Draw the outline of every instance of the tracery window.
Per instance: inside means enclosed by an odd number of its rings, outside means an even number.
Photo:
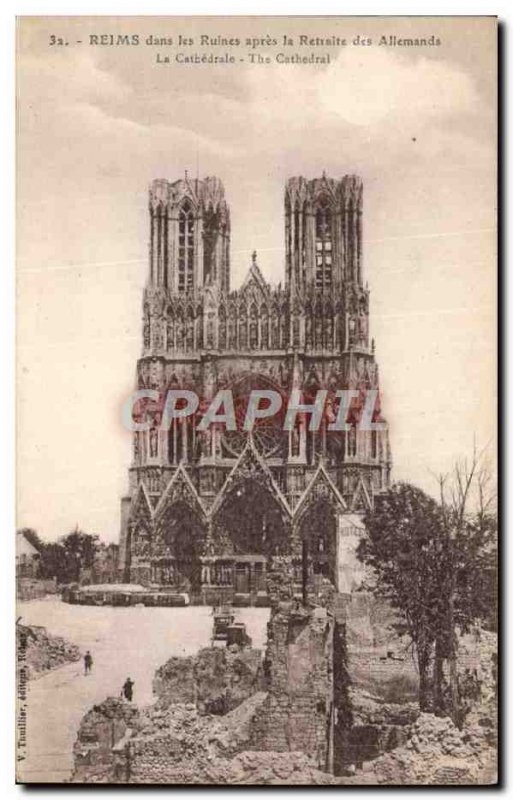
[[[217,240],[219,223],[218,216],[213,210],[209,209],[204,215],[203,253],[203,282],[206,285],[216,278],[216,244]]]
[[[237,321],[234,308],[231,308],[228,320],[229,331],[229,349],[236,349],[237,345]]]
[[[250,310],[249,340],[249,345],[250,349],[257,349],[258,345],[258,316],[256,307],[253,303]]]
[[[218,336],[218,346],[220,350],[224,350],[226,347],[226,318],[225,311],[222,305],[219,310]]]
[[[169,306],[167,310],[166,329],[166,347],[168,351],[173,350],[174,346],[174,316],[173,309]]]
[[[294,264],[295,276],[296,282],[298,279],[298,262],[300,258],[301,253],[300,248],[300,233],[299,229],[300,223],[300,214],[299,209],[296,205],[294,213]]]
[[[214,347],[214,323],[211,315],[209,315],[206,325],[207,330],[206,331],[206,346],[208,350]]]
[[[272,321],[272,346],[275,350],[280,348],[280,318],[277,311],[274,311]]]
[[[260,318],[261,332],[261,347],[265,349],[269,347],[269,342],[268,315],[266,307],[262,305],[261,310]]]
[[[194,318],[192,309],[190,309],[188,313],[186,331],[186,348],[191,351],[194,347]]]
[[[193,288],[194,264],[194,228],[195,224],[192,206],[186,199],[181,208],[179,216],[179,244],[178,267],[178,290],[181,292],[187,291]]]
[[[296,314],[293,319],[293,346],[300,346],[300,319]]]
[[[184,329],[183,316],[180,310],[177,315],[175,329],[175,346],[177,350],[182,350],[184,343]]]
[[[244,308],[240,311],[239,322],[239,349],[247,349],[247,321],[246,312]]]
[[[332,260],[333,256],[332,227],[332,214],[326,200],[321,200],[316,213],[316,271],[315,275],[316,285],[319,288],[331,288],[332,284]]]

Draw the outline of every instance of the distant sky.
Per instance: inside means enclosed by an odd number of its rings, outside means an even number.
[[[18,524],[32,526],[50,540],[78,525],[113,541],[119,534],[119,499],[126,489],[132,442],[121,424],[120,407],[134,385],[136,361],[141,349],[141,297],[147,274],[148,221],[147,188],[152,178],[217,175],[224,181],[232,222],[232,286],[241,285],[255,248],[264,277],[275,284],[284,278],[283,186],[289,176],[361,174],[364,182],[364,276],[371,290],[371,335],[375,338],[386,416],[389,421],[395,480],[411,480],[432,493],[436,489],[432,473],[447,472],[455,460],[471,453],[474,441],[495,451],[496,356],[496,119],[495,22],[492,18],[366,19],[318,19],[26,18],[20,25],[18,41],[18,332]],[[215,67],[154,64],[156,52],[174,55],[177,47],[89,47],[89,33],[137,33],[141,36],[270,36],[373,37],[373,46],[317,47],[316,54],[331,53],[330,66],[248,65],[246,46],[234,51],[245,63]],[[420,48],[376,46],[380,36],[427,37],[433,34],[443,41],[440,47]],[[69,46],[48,46],[50,34],[69,39]],[[193,52],[226,52],[226,47],[188,48]],[[292,47],[285,52],[314,53],[311,48]],[[272,57],[284,47],[270,48]]]

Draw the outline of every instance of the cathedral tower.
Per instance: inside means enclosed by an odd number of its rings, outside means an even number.
[[[286,290],[289,297],[290,319],[290,345],[304,351],[336,355],[353,350],[368,351],[370,346],[368,331],[369,294],[362,282],[362,219],[363,189],[361,179],[353,175],[347,175],[338,181],[324,176],[311,180],[300,177],[288,179],[285,189]]]
[[[329,295],[335,290],[340,290],[346,284],[362,284],[361,262],[362,248],[362,182],[357,176],[346,175],[339,181],[323,177],[308,181],[301,177],[288,179],[285,192],[286,282],[294,292],[304,293],[310,286]]]
[[[214,177],[208,177],[204,180],[190,179],[186,175],[184,179],[172,183],[162,179],[152,181],[149,194],[150,230],[150,284],[167,288],[174,294],[191,294],[208,285],[216,285],[226,292],[229,288],[229,264],[230,220],[229,209],[224,196],[224,189],[220,180]]]

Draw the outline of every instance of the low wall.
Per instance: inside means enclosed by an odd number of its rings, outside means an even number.
[[[62,594],[63,601],[72,604],[99,606],[132,606],[141,604],[146,606],[161,607],[184,607],[189,605],[189,597],[185,594],[177,594],[169,592],[147,591],[123,591],[114,586],[95,590],[91,587],[83,588],[66,588]]]
[[[18,577],[16,580],[16,592],[18,600],[26,601],[35,599],[39,599],[49,594],[56,594],[58,590],[57,587],[56,579],[45,579],[23,578]]]

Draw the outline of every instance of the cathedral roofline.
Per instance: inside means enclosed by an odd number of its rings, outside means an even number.
[[[179,204],[187,197],[196,208],[221,208],[228,212],[228,205],[226,201],[224,186],[220,178],[213,176],[208,176],[204,178],[190,178],[186,172],[184,177],[174,181],[170,181],[164,178],[159,178],[152,180],[149,186],[149,198],[150,208],[155,208],[160,205],[173,207]]]
[[[233,290],[236,291],[241,292],[245,290],[251,285],[251,281],[254,281],[257,285],[266,295],[270,294],[272,288],[271,284],[266,281],[262,274],[257,262],[257,255],[255,250],[252,255],[252,259],[251,264],[246,274],[246,276],[242,284],[238,290]]]
[[[340,179],[328,177],[325,173],[319,178],[307,179],[302,176],[296,176],[288,179],[285,186],[285,201],[293,208],[296,203],[310,203],[314,204],[322,197],[328,197],[332,203],[344,207],[351,204],[361,210],[363,193],[363,183],[360,176],[350,173],[343,175]]]

